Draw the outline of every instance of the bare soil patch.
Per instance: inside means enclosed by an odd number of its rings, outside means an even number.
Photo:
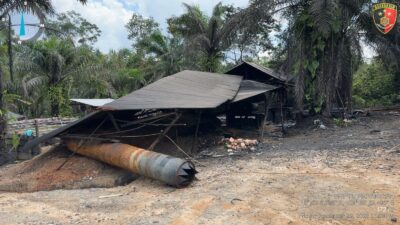
[[[131,173],[79,155],[74,155],[63,146],[56,146],[31,160],[16,164],[5,166],[0,171],[0,191],[21,192],[25,192],[46,191],[58,189],[73,189],[97,187],[111,187],[126,184],[135,179],[135,176]]]
[[[92,188],[81,190],[59,190],[30,193],[0,193],[0,224],[165,224],[261,224],[347,224],[390,225],[399,223],[400,215],[400,151],[396,146],[400,145],[400,116],[386,114],[378,114],[367,118],[362,118],[347,127],[335,127],[334,123],[328,125],[326,130],[319,129],[311,122],[298,129],[290,129],[288,137],[281,139],[267,138],[257,151],[237,156],[223,156],[216,158],[203,156],[198,159],[206,167],[199,167],[198,180],[186,189],[174,189],[156,181],[141,177],[128,185],[111,188]]]

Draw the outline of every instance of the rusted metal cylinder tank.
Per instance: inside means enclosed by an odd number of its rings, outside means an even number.
[[[84,141],[69,139],[70,140],[65,140],[68,148],[75,153],[89,157],[117,167],[125,169],[137,174],[165,182],[170,185],[177,187],[184,187],[190,184],[194,179],[197,172],[193,163],[182,159],[150,151],[126,144],[116,143],[84,143]]]

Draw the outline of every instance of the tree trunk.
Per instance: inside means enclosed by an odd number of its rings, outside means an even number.
[[[0,69],[0,152],[5,150],[5,139],[7,123],[6,118],[6,112],[4,108],[3,83],[3,72],[1,66]]]
[[[9,70],[11,82],[14,82],[14,78],[13,61],[12,43],[12,24],[11,17],[9,14],[8,35],[8,48],[9,66]]]
[[[207,65],[206,65],[208,73],[209,72],[216,72],[217,68],[216,67],[216,62],[215,64],[216,56],[217,54],[214,52],[210,51],[207,56]]]
[[[52,100],[51,105],[51,114],[54,118],[55,117],[59,116],[59,106],[58,102],[54,101],[55,100]]]

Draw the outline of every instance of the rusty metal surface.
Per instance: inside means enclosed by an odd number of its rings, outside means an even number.
[[[72,151],[78,154],[82,155],[101,161],[114,166],[128,170],[140,175],[159,180],[176,187],[184,187],[190,184],[194,179],[197,172],[193,163],[182,159],[150,151],[126,144],[116,143],[104,143],[100,144],[90,143],[82,144],[82,141],[74,139],[66,140],[67,147]]]

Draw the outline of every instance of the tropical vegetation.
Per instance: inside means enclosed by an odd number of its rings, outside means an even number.
[[[2,0],[0,4],[0,14],[3,18],[8,10],[25,11],[34,12],[38,10],[47,15],[46,32],[40,40],[20,45],[15,38],[9,38],[6,21],[0,21],[0,119],[5,114],[5,109],[10,110],[32,117],[60,116],[72,114],[69,102],[69,98],[117,98],[168,75],[187,69],[216,72],[224,72],[230,67],[244,60],[255,61],[269,66],[283,73],[293,76],[295,81],[294,94],[298,108],[311,110],[329,116],[332,108],[338,107],[350,110],[357,106],[363,107],[395,104],[399,103],[400,89],[400,27],[399,23],[388,35],[383,35],[377,31],[370,17],[371,0],[251,0],[247,8],[236,8],[232,5],[216,4],[211,13],[207,13],[196,5],[183,4],[184,13],[167,19],[167,29],[163,31],[155,20],[138,14],[133,14],[126,27],[132,46],[127,49],[112,50],[107,53],[101,52],[94,47],[101,34],[101,30],[74,11],[57,14],[50,0],[27,1],[11,0]],[[362,50],[367,47],[377,53],[372,60],[366,60]],[[1,119],[0,131],[5,130],[4,119]],[[12,101],[5,101],[5,96],[13,96]],[[9,51],[11,45],[13,52]]]

